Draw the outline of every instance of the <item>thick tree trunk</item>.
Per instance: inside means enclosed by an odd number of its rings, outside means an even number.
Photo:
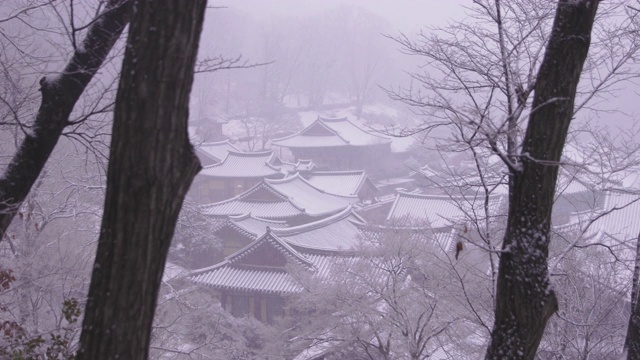
[[[638,234],[635,264],[632,282],[631,305],[631,312],[624,347],[627,354],[627,360],[640,360],[640,278],[640,234]]]
[[[89,29],[85,38],[59,76],[46,77],[41,80],[42,101],[34,122],[32,132],[25,137],[0,180],[0,241],[27,195],[40,174],[65,128],[68,124],[68,120],[75,104],[86,87],[105,60],[109,52],[122,33],[129,20],[129,0],[109,0],[103,12]]]
[[[207,0],[133,0],[133,13],[116,102],[103,221],[82,330],[78,359],[146,359],[157,296],[167,254],[184,197],[194,177],[201,166],[187,137],[188,105],[199,38]]]
[[[534,359],[538,347],[548,320],[557,310],[557,300],[550,284],[548,272],[548,249],[550,238],[551,214],[558,170],[558,166],[573,113],[576,89],[589,48],[592,27],[599,1],[590,0],[559,0],[551,36],[537,78],[533,107],[523,144],[521,170],[514,174],[513,186],[510,190],[510,208],[502,255],[500,259],[497,287],[495,322],[485,359]]]

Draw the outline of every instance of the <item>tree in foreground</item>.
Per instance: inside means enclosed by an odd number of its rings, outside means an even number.
[[[629,319],[627,332],[624,345],[624,350],[626,351],[628,360],[633,360],[640,359],[640,288],[640,235],[639,233],[636,245],[635,264],[633,273],[631,295],[631,313]]]
[[[43,169],[65,128],[70,125],[69,117],[76,103],[95,74],[105,61],[110,51],[122,33],[129,20],[129,0],[107,0],[104,9],[91,24],[84,39],[76,48],[71,58],[59,75],[41,78],[40,87],[42,99],[31,129],[23,140],[0,179],[0,241]]]
[[[586,0],[559,0],[551,34],[536,81],[535,94],[518,166],[512,168],[513,184],[509,196],[510,209],[499,265],[496,302],[495,321],[486,355],[486,359],[534,359],[548,320],[557,310],[557,299],[550,285],[548,270],[548,256],[551,222],[551,215],[560,159],[574,111],[574,104],[577,87],[590,44],[591,32],[599,2]]]
[[[138,0],[132,2],[132,19],[116,102],[107,181],[107,189],[102,226],[86,307],[78,355],[78,359],[143,359],[148,357],[151,328],[165,261],[181,205],[191,183],[200,166],[187,136],[188,102],[193,80],[193,72],[206,3],[205,0],[182,2],[170,0]]]

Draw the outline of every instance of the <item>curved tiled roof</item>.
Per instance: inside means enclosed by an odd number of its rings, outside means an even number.
[[[222,202],[208,205],[204,207],[203,212],[209,215],[223,216],[232,215],[239,215],[249,213],[257,217],[271,219],[282,219],[304,214],[303,209],[298,208],[288,201],[284,200],[276,202],[262,202],[244,201],[236,197]]]
[[[320,216],[329,215],[340,211],[353,204],[357,203],[359,199],[355,197],[332,195],[314,187],[298,174],[281,180],[265,179],[259,184],[234,198],[205,206],[203,210],[208,215],[238,215],[250,213],[255,217],[271,219],[280,219],[305,214],[311,216]],[[270,199],[263,199],[264,194],[268,194]],[[263,194],[258,199],[257,194]]]
[[[240,150],[233,145],[227,140],[216,142],[209,142],[200,144],[196,149],[201,153],[208,157],[217,162],[221,162],[226,157],[229,152],[240,152]]]
[[[608,192],[606,197],[602,215],[591,224],[590,229],[595,232],[599,231],[621,241],[627,241],[637,239],[640,232],[640,194],[612,192]]]
[[[231,267],[228,263],[224,262],[205,272],[191,277],[194,282],[210,286],[219,289],[241,291],[257,291],[265,293],[274,293],[278,294],[299,292],[302,288],[295,282],[289,273],[272,269],[247,269]]]
[[[298,174],[287,178],[278,180],[272,179],[265,179],[264,183],[269,185],[275,191],[285,196],[297,207],[304,210],[305,213],[312,216],[316,216],[332,214],[360,201],[356,196],[342,196],[331,194],[315,187]]]
[[[295,246],[311,250],[333,251],[331,252],[352,250],[358,245],[361,238],[361,233],[358,225],[364,223],[364,219],[355,213],[350,206],[344,210],[332,216],[310,223],[293,227],[272,229],[273,233],[288,243]]]
[[[370,181],[364,170],[352,170],[350,171],[318,171],[309,175],[307,181],[314,186],[326,192],[343,196],[356,196],[365,182]],[[371,181],[371,186],[376,187]]]
[[[437,195],[428,195],[402,192],[398,192],[390,211],[387,220],[398,220],[409,219],[417,221],[427,221],[433,229],[438,228],[447,227],[460,222],[465,222],[470,219],[480,219],[484,218],[483,201],[481,198],[468,197],[461,197]],[[490,210],[492,214],[501,205],[503,197],[497,195],[491,197]]]
[[[256,292],[270,294],[290,294],[297,293],[303,290],[303,289],[292,275],[283,268],[244,268],[235,266],[225,261],[212,267],[195,271],[189,278],[194,282],[212,287],[216,289],[237,291]],[[345,259],[345,257],[340,257],[321,255],[301,254],[300,255],[304,257],[313,265],[313,269],[309,269],[315,275],[321,277],[326,276],[337,259]]]
[[[298,264],[310,267],[313,265],[305,257],[300,254],[284,241],[274,234],[273,234],[268,226],[266,233],[256,240],[242,249],[228,257],[225,261],[232,265],[251,253],[261,245],[264,243],[268,243],[273,247],[279,250],[284,255],[289,258],[295,260]]]
[[[256,238],[261,236],[265,233],[267,228],[283,228],[289,226],[283,221],[277,221],[259,218],[255,217],[250,214],[241,215],[229,216],[228,220],[231,225],[245,232],[249,235],[256,237]]]
[[[361,128],[352,122],[346,117],[338,118],[323,118],[318,116],[317,120],[304,129],[292,135],[271,141],[273,145],[294,148],[321,147],[358,146],[366,146],[384,144],[388,144],[392,142],[388,137],[372,133]],[[320,130],[320,132],[314,131],[315,130]]]
[[[285,268],[280,268],[253,266],[249,266],[238,264],[240,260],[262,245],[267,244],[276,249],[288,259],[319,275],[323,275],[327,273],[331,264],[330,257],[322,255],[310,255],[298,252],[277,236],[268,231],[264,235],[241,250],[230,256],[224,261],[216,265],[195,271],[189,277],[192,281],[219,289],[228,290],[283,294],[300,292],[302,288]]]
[[[290,174],[294,174],[297,172],[307,172],[313,170],[317,165],[311,160],[302,160],[302,159],[294,163],[282,161],[281,171],[286,172]]]
[[[198,174],[211,177],[238,178],[246,177],[253,178],[257,178],[277,175],[281,174],[280,168],[272,164],[277,158],[272,150],[260,152],[247,152],[229,151],[221,163],[206,167]]]

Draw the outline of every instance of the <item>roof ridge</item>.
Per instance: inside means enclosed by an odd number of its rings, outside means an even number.
[[[317,171],[310,174],[310,176],[325,175],[335,176],[336,175],[357,174],[361,174],[366,173],[366,170],[328,170],[326,171]]]
[[[340,117],[323,117],[322,115],[318,115],[318,116],[317,120],[329,122],[334,122],[349,121],[348,117],[347,115]]]
[[[347,141],[339,135],[335,130],[326,125],[320,121],[320,117],[318,116],[319,117],[307,126],[300,130],[290,135],[282,137],[283,138],[274,139],[272,140],[272,144],[284,140],[295,137],[296,136],[304,136],[304,132],[309,129],[316,124],[320,125],[330,132],[339,137],[344,141]]]
[[[263,178],[262,181],[246,191],[238,195],[236,198],[241,199],[250,195],[261,187],[264,187],[268,191],[280,198],[284,201],[290,201],[289,197],[283,194],[276,189],[270,186],[271,184],[266,180],[273,180],[271,179]]]
[[[300,172],[297,172],[292,175],[285,177],[281,179],[270,179],[266,178],[264,179],[265,183],[270,184],[282,184],[291,182],[297,178],[302,178],[299,173]]]
[[[316,122],[319,122],[323,126],[327,128],[332,132],[338,137],[344,141],[347,145],[351,145],[350,141],[344,138],[345,137],[340,134],[340,132],[336,130],[325,124],[324,123],[325,121],[329,123],[333,122],[335,123],[344,121],[349,122],[347,118],[346,117],[339,119],[334,119],[337,121],[330,121],[332,120],[327,121],[322,119],[319,114],[317,119]],[[352,125],[356,126],[353,124],[352,124]]]
[[[250,253],[250,249],[256,247],[262,243],[270,239],[274,241],[277,248],[283,252],[285,256],[288,256],[309,267],[313,267],[312,263],[288,244],[284,240],[273,234],[271,229],[267,226],[267,231],[257,239],[235,253],[230,255],[224,260],[230,264],[230,265],[241,259]]]
[[[451,195],[426,194],[421,193],[417,193],[399,190],[397,192],[397,196],[401,196],[426,199],[432,198],[435,199],[444,199],[442,200],[450,199],[467,200],[471,199],[478,198],[478,196]],[[491,198],[497,198],[503,196],[500,194],[492,194],[488,196]],[[484,199],[484,196],[480,197]]]
[[[372,136],[378,137],[378,138],[390,140],[391,138],[387,136],[379,134],[378,131],[370,131],[360,126],[349,119],[348,116],[344,116],[343,118],[339,119],[330,119],[326,122],[339,122],[342,120],[352,125],[362,131]],[[374,130],[372,128],[368,128],[372,130]]]
[[[237,215],[227,215],[230,220],[235,221],[240,221],[248,219],[252,219],[263,222],[273,224],[286,224],[286,221],[282,220],[272,220],[265,218],[257,217],[252,215],[250,211],[246,213]]]
[[[229,139],[224,139],[226,140],[216,141],[205,141],[199,144],[198,147],[206,146],[219,145],[228,144],[232,146],[234,145],[230,143]]]
[[[359,197],[356,195],[344,195],[334,194],[326,191],[315,186],[309,181],[303,177],[301,176],[299,172],[296,173],[300,179],[302,181],[307,185],[316,190],[324,194],[335,197],[343,199],[355,199]]]
[[[251,188],[240,194],[239,194],[232,198],[209,204],[203,205],[203,207],[206,211],[206,209],[214,206],[223,204],[234,201],[239,201],[253,192],[257,190],[260,186],[264,184],[264,178],[261,182],[255,185]],[[282,194],[281,194],[274,189],[270,187],[265,188],[273,193],[284,201],[290,200]]]
[[[281,236],[285,236],[292,235],[307,231],[312,230],[318,229],[344,219],[351,215],[353,211],[353,207],[350,205],[344,209],[334,214],[319,220],[295,226],[284,228],[271,229],[272,232],[277,234]]]
[[[273,150],[266,150],[262,151],[245,152],[241,151],[229,151],[227,156],[228,158],[229,154],[233,154],[242,157],[258,157],[267,155],[271,155],[273,154]]]

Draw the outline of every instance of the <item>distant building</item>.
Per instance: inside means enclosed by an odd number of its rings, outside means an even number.
[[[255,217],[248,213],[247,214],[236,216],[229,216],[218,224],[212,231],[212,235],[220,241],[223,245],[223,255],[226,257],[235,253],[250,244],[265,233],[267,227],[274,229],[288,226],[285,221],[268,220]]]
[[[473,196],[458,196],[438,195],[398,192],[390,209],[386,221],[417,221],[435,231],[449,230],[455,228],[462,229],[464,225],[472,222],[483,227],[486,217],[484,210],[484,198]],[[492,217],[498,216],[500,210],[507,198],[499,195],[489,197],[489,214],[491,222],[496,220]]]
[[[364,203],[369,203],[374,202],[379,190],[367,175],[366,171],[362,170],[352,170],[350,171],[316,171],[309,173],[306,177],[307,181],[312,185],[326,192],[337,195],[346,196],[357,196]]]
[[[390,138],[368,131],[350,121],[347,117],[337,118],[319,118],[304,129],[292,135],[272,141],[272,146],[276,146],[289,149],[295,159],[312,159],[321,169],[334,170],[344,170],[365,169],[370,173],[376,173],[384,163],[384,160],[391,157]]]
[[[192,124],[197,127],[196,133],[202,140],[206,142],[210,142],[221,141],[225,139],[222,127],[229,122],[227,119],[221,116],[213,116],[209,117],[203,118],[197,121]]]
[[[206,167],[212,165],[217,164],[223,161],[226,157],[229,152],[242,152],[227,140],[222,141],[214,142],[205,142],[196,147],[196,153],[203,167]]]
[[[203,168],[194,181],[190,195],[197,201],[201,203],[209,203],[228,199],[240,194],[259,183],[264,179],[280,179],[297,172],[306,173],[311,171],[316,166],[310,161],[301,160],[296,163],[282,162],[272,151],[254,152],[244,152],[234,151],[229,149],[223,159],[219,162]],[[222,154],[222,147],[204,146],[202,152],[206,152],[212,159],[215,150]]]
[[[265,227],[264,232],[252,242],[217,265],[196,271],[189,277],[192,281],[214,289],[218,294],[223,307],[235,316],[251,316],[268,323],[279,317],[285,316],[286,303],[289,297],[303,290],[290,271],[294,269],[312,276],[325,276],[334,262],[352,256],[353,250],[360,240],[362,220],[350,207],[336,214],[318,221],[294,227],[284,228],[275,228]]]
[[[572,213],[570,221],[565,226],[567,227],[574,226],[581,232],[586,229],[584,236],[591,236],[594,243],[604,244],[613,248],[617,248],[620,253],[626,252],[630,259],[634,259],[636,251],[636,242],[640,233],[640,194],[631,192],[621,191],[608,191],[604,193],[604,199],[598,203],[597,208]]]
[[[203,212],[209,215],[221,217],[233,215],[243,215],[248,213],[256,217],[271,220],[283,220],[292,225],[302,224],[329,216],[339,212],[350,206],[359,202],[359,198],[355,195],[349,196],[334,195],[313,186],[298,173],[287,178],[281,179],[274,179],[264,178],[261,182],[231,199],[203,206]]]

